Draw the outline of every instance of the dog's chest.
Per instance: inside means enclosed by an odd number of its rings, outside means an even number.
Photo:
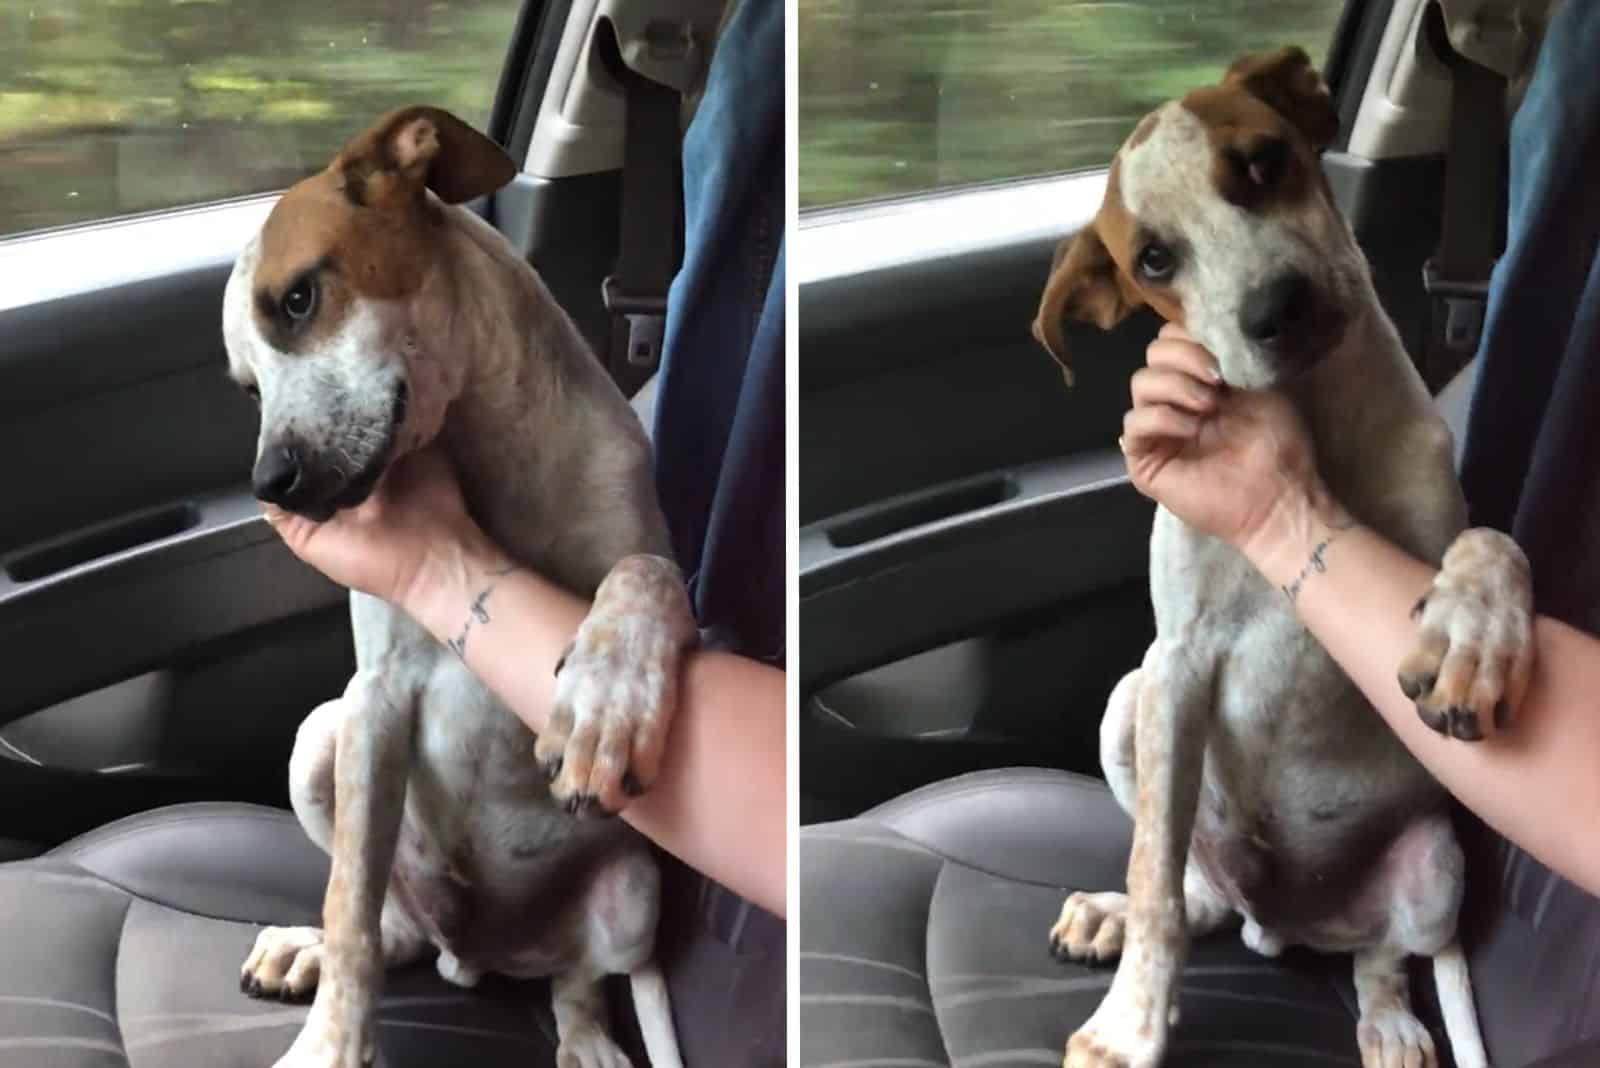
[[[1375,848],[1409,808],[1430,802],[1430,781],[1343,672],[1294,616],[1282,591],[1271,588],[1241,555],[1219,542],[1198,534],[1161,510],[1152,539],[1152,593],[1160,641],[1168,643],[1168,655],[1178,657],[1212,680],[1204,769],[1194,832],[1194,855],[1216,886],[1255,916],[1265,917],[1288,902],[1314,913],[1338,903],[1345,874]]]

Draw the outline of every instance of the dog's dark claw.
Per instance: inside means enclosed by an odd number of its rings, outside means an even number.
[[[1419,704],[1417,708],[1418,714],[1425,725],[1437,733],[1449,735],[1449,721],[1448,710],[1437,711],[1431,710]]]
[[[573,651],[575,643],[569,643],[563,651],[558,660],[555,666],[553,674],[558,677],[564,668],[567,661]]]
[[[564,807],[567,813],[574,816],[578,815],[584,803],[583,795],[575,793],[566,800]]]
[[[564,763],[564,758],[558,754],[554,759],[544,763],[541,768],[546,777],[547,782],[553,783],[560,773]]]
[[[1476,712],[1470,708],[1461,706],[1451,706],[1449,717],[1451,735],[1460,740],[1467,741],[1480,741],[1483,736]]]
[[[1402,691],[1408,699],[1415,701],[1425,696],[1432,691],[1437,681],[1437,675],[1424,675],[1420,676],[1400,676],[1399,683]]]
[[[1049,947],[1052,958],[1061,962],[1068,962],[1071,958],[1064,945],[1060,939],[1052,934]]]
[[[644,788],[633,771],[629,770],[623,776],[621,782],[621,788],[628,797],[638,797],[644,792]]]
[[[239,983],[239,988],[242,993],[249,994],[252,976],[248,973],[241,972]]]
[[[1497,729],[1503,729],[1509,716],[1509,707],[1507,701],[1503,698],[1496,702],[1493,712],[1493,718],[1494,724]]]
[[[1424,612],[1428,601],[1428,595],[1424,594],[1415,604],[1411,610],[1410,617],[1414,620],[1420,619]]]

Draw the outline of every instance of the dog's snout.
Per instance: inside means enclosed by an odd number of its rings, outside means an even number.
[[[1309,316],[1312,293],[1311,282],[1306,275],[1296,272],[1278,276],[1247,294],[1240,309],[1240,330],[1251,340],[1265,344],[1277,342],[1289,334]]]
[[[297,492],[304,488],[303,466],[300,452],[291,445],[276,445],[265,449],[258,459],[253,472],[253,489],[256,497],[263,501],[281,506],[288,507],[294,503]]]

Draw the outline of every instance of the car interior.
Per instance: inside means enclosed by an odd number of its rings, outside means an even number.
[[[1113,971],[1055,962],[1046,943],[1065,891],[1123,888],[1131,824],[1100,779],[1098,727],[1112,685],[1139,664],[1153,633],[1146,573],[1152,506],[1129,485],[1117,447],[1129,382],[1160,322],[1146,309],[1108,332],[1068,323],[1076,382],[1063,390],[1060,370],[1028,332],[1057,243],[1088,223],[1101,202],[1105,169],[803,212],[800,217],[799,500],[801,859],[801,1048],[803,1064],[1059,1064],[1067,1036],[1101,1001]],[[1477,367],[1464,359],[1424,367],[1438,325],[1423,270],[1440,246],[1446,156],[1452,149],[1450,57],[1434,52],[1429,20],[1444,16],[1449,42],[1506,77],[1512,103],[1525,90],[1544,28],[1559,4],[1433,4],[1424,0],[1352,0],[1344,9],[1320,65],[1341,113],[1341,136],[1323,158],[1324,171],[1370,262],[1378,292],[1462,445]],[[1249,954],[1233,933],[1196,942],[1184,976],[1183,1013],[1166,1065],[1360,1065],[1348,961],[1292,951],[1277,963]],[[1469,844],[1469,866],[1484,882],[1469,946],[1483,1031],[1494,1064],[1592,1064],[1596,1046],[1565,1047],[1528,1021],[1582,1018],[1582,993],[1561,984],[1564,931],[1542,926],[1495,877],[1518,869],[1511,848]],[[1442,1048],[1430,978],[1412,986]],[[1503,174],[1488,180],[1489,218],[1505,218]]]
[[[286,767],[298,724],[314,706],[342,692],[355,664],[345,592],[296,560],[266,525],[249,490],[257,423],[251,401],[228,379],[219,322],[223,288],[234,258],[271,209],[272,194],[0,239],[0,441],[11,455],[0,524],[0,796],[0,972],[0,1065],[268,1065],[290,1044],[306,1009],[251,1000],[238,991],[239,967],[260,925],[318,924],[328,864],[288,811]],[[629,67],[684,92],[686,123],[724,16],[723,0],[528,0],[503,27],[504,61],[486,131],[523,165],[511,184],[475,205],[535,267],[599,353],[607,353],[613,322],[601,295],[620,248],[626,95],[601,50],[608,37]],[[474,993],[450,988],[424,967],[391,977],[379,1015],[379,1059],[385,1065],[554,1063],[555,1033],[548,997],[491,977]],[[619,1043],[641,1064],[643,1055],[623,985],[610,997]],[[631,381],[642,411],[652,392]],[[695,48],[663,48],[675,35]]]

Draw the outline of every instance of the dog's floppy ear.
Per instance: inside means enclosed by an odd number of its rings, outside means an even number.
[[[1246,56],[1233,63],[1224,75],[1221,84],[1241,88],[1266,103],[1296,126],[1318,152],[1327,148],[1339,131],[1339,117],[1327,86],[1306,53],[1297,46],[1287,46],[1270,52]]]
[[[1034,336],[1060,364],[1067,384],[1072,386],[1073,378],[1064,338],[1063,321],[1067,317],[1094,322],[1102,329],[1109,329],[1123,319],[1141,303],[1122,283],[1119,270],[1095,227],[1091,225],[1059,244],[1032,330]]]
[[[460,203],[488,193],[508,183],[518,168],[498,145],[449,112],[434,107],[414,106],[390,112],[345,146],[333,166],[342,175],[344,191],[355,203],[377,205],[417,197],[425,186],[447,203]]]

